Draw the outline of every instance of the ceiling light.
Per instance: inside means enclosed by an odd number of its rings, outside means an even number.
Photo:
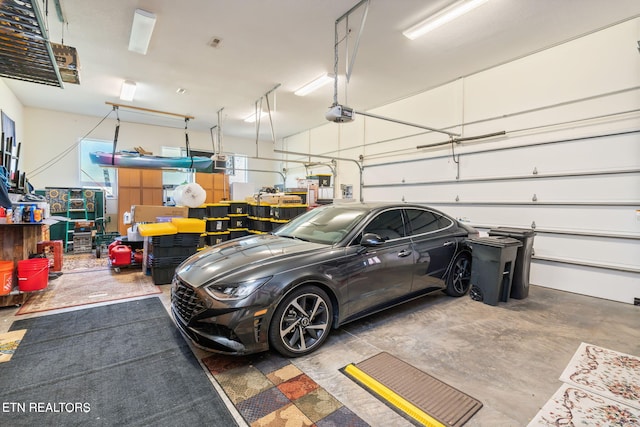
[[[155,14],[140,9],[136,9],[134,15],[128,50],[145,55],[147,52],[150,41],[156,20]]]
[[[294,94],[298,96],[304,96],[316,90],[329,83],[334,81],[335,76],[332,74],[325,73],[302,87],[295,91]]]
[[[254,113],[248,117],[243,120],[248,123],[252,123],[256,122],[256,114]],[[260,114],[260,119],[268,114],[264,111],[263,110]]]
[[[463,0],[455,3],[450,6],[443,9],[437,13],[404,31],[403,30],[403,35],[409,39],[413,40],[455,19],[468,12],[485,3],[488,0]]]
[[[186,89],[184,88],[178,88],[176,91],[176,93],[181,95],[186,93]]]
[[[126,101],[133,101],[136,89],[136,83],[132,81],[128,80],[124,80],[126,81],[123,81],[121,90],[120,99]]]

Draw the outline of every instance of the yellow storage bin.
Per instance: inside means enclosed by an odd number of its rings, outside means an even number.
[[[171,224],[173,224],[177,229],[177,233],[204,233],[206,230],[206,221],[204,220],[193,218],[172,218]]]
[[[167,222],[163,222],[161,223],[150,223],[138,224],[137,229],[141,236],[148,237],[178,234],[178,229],[173,223]]]

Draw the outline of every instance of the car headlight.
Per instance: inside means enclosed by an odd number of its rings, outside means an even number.
[[[218,300],[237,300],[245,298],[251,294],[268,281],[272,277],[266,277],[242,282],[234,283],[213,284],[206,287],[205,289],[209,295]]]

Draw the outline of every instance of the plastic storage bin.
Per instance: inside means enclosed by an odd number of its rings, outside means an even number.
[[[188,217],[190,218],[203,219],[207,217],[207,209],[204,205],[200,207],[193,208],[189,208],[188,213]]]
[[[504,236],[513,238],[520,241],[523,245],[517,251],[510,295],[511,298],[520,299],[527,298],[529,291],[530,269],[533,252],[533,246],[535,233],[533,229],[528,229],[504,227],[498,227],[489,231],[489,236]]]
[[[138,231],[142,236],[147,237],[160,236],[171,235],[175,235],[178,231],[176,226],[170,222],[165,222],[161,223],[156,223],[138,224]]]
[[[467,242],[472,250],[471,288],[470,295],[472,299],[491,305],[497,305],[499,301],[507,303],[510,293],[518,246],[522,246],[521,242],[512,238],[500,236],[470,238]]]
[[[196,233],[200,234],[206,231],[206,223],[204,220],[193,218],[173,218],[172,223],[177,229],[177,233]]]
[[[229,213],[230,208],[230,204],[226,203],[215,203],[211,204],[206,204],[206,216],[209,218],[221,218],[226,217]]]
[[[228,240],[229,240],[230,234],[227,230],[226,232],[214,233],[216,232],[207,233],[206,240],[205,240],[207,245],[212,246],[222,243]]]
[[[229,214],[240,215],[248,214],[248,202],[238,201],[230,201]]]
[[[229,227],[230,217],[223,217],[221,218],[208,218],[206,224],[206,232],[226,232]]]
[[[246,215],[240,215],[230,214],[229,217],[229,224],[228,228],[231,229],[238,229],[247,228],[249,227],[248,222],[248,216]]]

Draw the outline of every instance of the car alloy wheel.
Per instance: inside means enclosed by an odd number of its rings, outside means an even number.
[[[450,273],[447,279],[447,285],[446,292],[448,295],[458,297],[464,295],[469,291],[471,271],[471,258],[469,254],[464,251],[456,256]]]
[[[481,288],[478,287],[474,285],[472,286],[471,287],[470,292],[469,294],[471,299],[475,301],[480,301],[481,303],[484,299],[484,297]]]
[[[303,286],[288,294],[277,308],[274,314],[269,334],[271,344],[277,351],[286,356],[291,357],[306,355],[316,350],[326,339],[332,326],[332,306],[328,295],[321,289],[315,286]]]

